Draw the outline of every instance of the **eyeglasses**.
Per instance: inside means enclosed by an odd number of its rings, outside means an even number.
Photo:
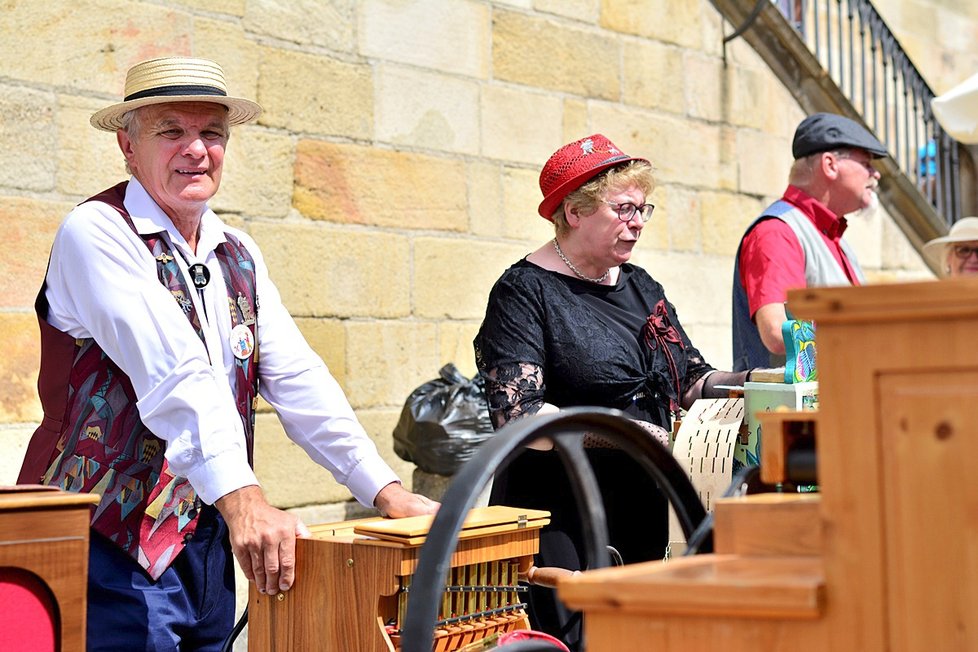
[[[650,220],[655,207],[653,204],[646,203],[640,206],[630,202],[620,203],[605,201],[602,202],[615,208],[619,220],[623,222],[629,222],[634,219],[643,224]]]
[[[865,160],[852,156],[851,152],[847,150],[841,150],[833,153],[838,157],[836,158],[850,160],[860,165],[872,176],[876,171],[875,167],[872,164],[872,158],[866,158]]]
[[[978,246],[956,245],[953,248],[954,255],[959,259],[966,260],[973,254],[978,255]]]

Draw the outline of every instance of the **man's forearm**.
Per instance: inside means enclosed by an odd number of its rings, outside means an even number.
[[[787,317],[786,311],[783,303],[770,303],[762,306],[756,311],[754,318],[762,343],[772,354],[785,355],[785,348],[782,333],[782,326]]]

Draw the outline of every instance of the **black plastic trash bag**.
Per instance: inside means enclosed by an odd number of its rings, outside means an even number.
[[[439,378],[423,383],[409,395],[393,433],[395,453],[402,459],[414,463],[423,472],[452,476],[464,462],[471,458],[478,446],[493,434],[484,391],[484,382],[480,376],[470,380],[460,373],[453,363],[448,363],[439,370]]]

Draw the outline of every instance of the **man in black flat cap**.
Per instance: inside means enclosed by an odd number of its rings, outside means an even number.
[[[860,285],[866,281],[852,250],[842,238],[847,225],[844,215],[872,206],[880,174],[871,164],[871,160],[887,156],[886,148],[868,131],[855,121],[831,113],[817,113],[804,119],[796,129],[791,150],[795,159],[789,175],[789,185],[782,198],[771,205],[747,228],[737,252],[733,282],[733,370],[738,371],[759,367],[783,366],[785,350],[781,329],[786,317],[785,301],[788,289],[819,286]]]

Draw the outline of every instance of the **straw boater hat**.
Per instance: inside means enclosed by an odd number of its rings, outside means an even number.
[[[539,182],[544,198],[538,209],[539,214],[550,221],[556,209],[568,195],[605,170],[632,161],[642,161],[648,163],[646,159],[627,156],[602,134],[595,134],[561,147],[550,158],[541,171]]]
[[[90,122],[96,128],[108,131],[115,131],[122,128],[122,117],[127,111],[149,105],[174,102],[210,102],[224,105],[228,111],[229,124],[233,126],[251,121],[260,115],[262,108],[254,101],[228,96],[224,70],[217,63],[205,59],[176,57],[168,57],[149,60],[137,64],[128,71],[124,93],[124,101],[101,110],[92,115]]]
[[[943,274],[947,274],[947,268],[946,246],[961,242],[978,241],[978,217],[966,217],[957,221],[946,236],[940,237],[927,242],[923,247],[923,253]]]

